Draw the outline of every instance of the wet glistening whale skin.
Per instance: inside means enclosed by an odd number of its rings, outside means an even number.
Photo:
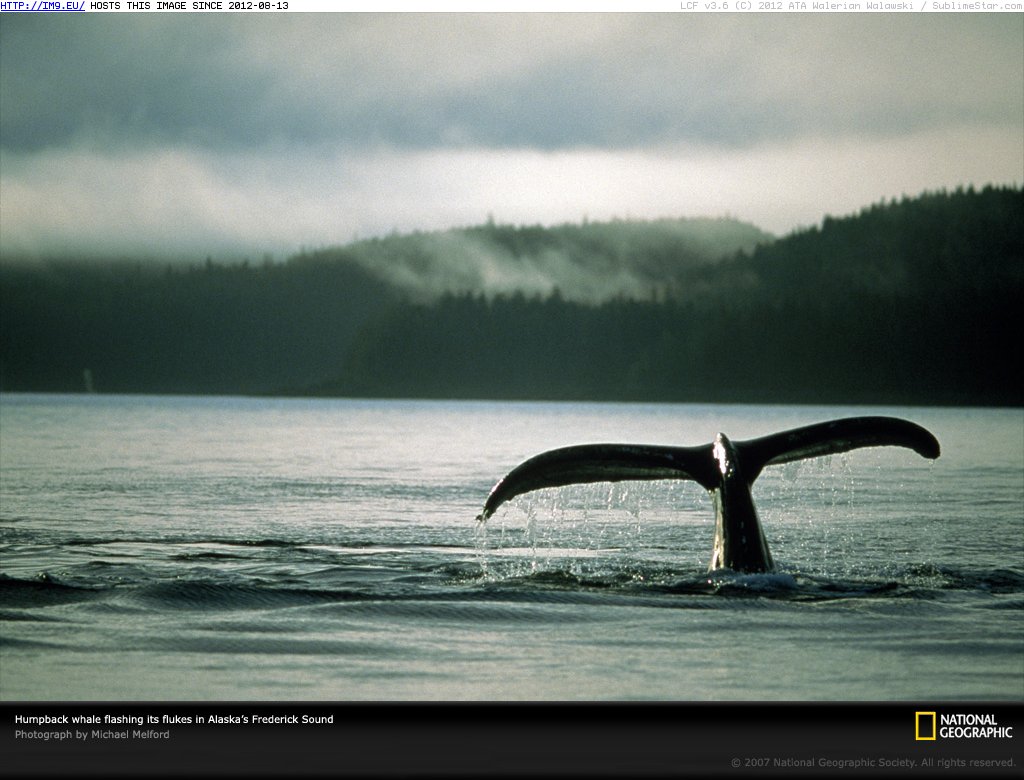
[[[550,450],[524,461],[493,487],[478,518],[485,522],[503,502],[530,491],[579,483],[677,479],[694,480],[711,493],[716,511],[716,529],[709,571],[725,569],[746,573],[771,572],[775,566],[752,499],[751,486],[765,467],[867,447],[894,446],[909,448],[925,458],[934,459],[940,455],[940,444],[927,429],[906,420],[890,417],[854,417],[820,423],[749,440],[732,442],[720,432],[713,443],[693,447],[617,444],[586,444]]]

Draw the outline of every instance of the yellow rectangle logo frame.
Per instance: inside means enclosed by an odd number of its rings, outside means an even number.
[[[936,711],[919,711],[915,713],[915,741],[935,741],[937,737],[936,718]],[[922,736],[921,724],[923,720],[927,721],[930,716],[930,732],[931,736]]]

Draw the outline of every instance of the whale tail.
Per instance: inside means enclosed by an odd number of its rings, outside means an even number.
[[[750,494],[750,488],[765,467],[867,447],[894,446],[906,447],[931,460],[940,456],[939,443],[929,431],[911,422],[893,417],[854,417],[820,423],[749,440],[732,442],[720,433],[714,443],[692,447],[620,444],[585,444],[549,450],[520,463],[491,489],[478,520],[490,518],[500,505],[521,494],[535,490],[579,483],[677,479],[693,480],[713,494],[717,515],[715,549],[711,568],[727,567],[745,571],[766,571],[773,567]]]

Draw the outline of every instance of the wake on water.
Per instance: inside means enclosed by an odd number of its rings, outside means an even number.
[[[440,560],[437,548],[402,550],[398,561],[394,550],[382,553],[371,567],[365,558],[375,552],[368,548],[354,561],[322,549],[314,556],[306,545],[273,545],[287,554],[268,561],[261,555],[255,561],[247,553],[267,546],[221,541],[207,542],[237,552],[178,552],[169,557],[203,564],[170,571],[154,566],[97,561],[25,578],[0,574],[1,620],[46,619],[48,612],[62,613],[71,605],[145,611],[286,609],[291,607],[362,602],[453,602],[506,601],[518,603],[616,603],[673,608],[730,608],[730,602],[758,599],[785,602],[812,602],[861,599],[940,600],[953,595],[994,594],[1024,596],[1024,573],[1013,569],[984,571],[916,563],[872,575],[825,575],[782,570],[764,575],[723,571],[706,572],[697,567],[677,567],[634,559],[576,558],[564,551],[558,559],[478,558],[478,550],[453,548],[446,553],[462,552],[461,560]],[[239,570],[218,568],[225,562],[246,564]],[[1005,605],[1021,607],[1023,601],[1015,599]]]
[[[822,458],[819,464],[788,464],[767,487],[766,532],[773,544],[780,539],[775,572],[756,574],[706,570],[712,531],[709,501],[703,491],[679,482],[574,486],[539,491],[512,501],[488,522],[468,528],[397,526],[365,533],[347,528],[324,540],[313,531],[284,526],[278,535],[251,539],[173,533],[132,539],[76,537],[54,538],[51,550],[62,559],[56,566],[43,562],[44,552],[25,556],[42,565],[30,574],[26,566],[7,567],[14,574],[0,574],[3,620],[41,620],[69,605],[127,611],[228,610],[274,610],[330,604],[463,603],[485,602],[631,605],[666,608],[728,609],[760,601],[786,603],[863,600],[943,600],[954,594],[1000,594],[1012,597],[999,605],[1022,606],[1024,570],[941,565],[907,555],[898,560],[885,555],[882,533],[871,517],[859,517],[856,528],[848,527],[854,487],[844,476],[846,458]],[[774,504],[810,504],[815,521],[778,517]],[[26,538],[20,548],[43,547],[38,538]]]

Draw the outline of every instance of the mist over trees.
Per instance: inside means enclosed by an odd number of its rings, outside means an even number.
[[[282,264],[156,268],[138,264],[88,266],[71,262],[0,265],[0,380],[5,391],[82,391],[87,368],[100,392],[289,394],[392,397],[1021,405],[1020,302],[1024,284],[1024,194],[1019,187],[932,193],[874,206],[776,240],[749,225],[726,219],[588,223],[547,228],[486,225],[437,233],[397,235],[299,255]]]
[[[685,296],[691,288],[687,281],[701,268],[773,240],[772,236],[749,224],[726,218],[718,219],[672,219],[565,224],[552,227],[499,225],[490,220],[486,224],[462,229],[376,238],[305,255],[300,259],[353,264],[388,282],[414,301],[432,301],[445,294],[524,295],[545,297],[557,292],[563,299],[594,304],[621,297],[644,299]]]

